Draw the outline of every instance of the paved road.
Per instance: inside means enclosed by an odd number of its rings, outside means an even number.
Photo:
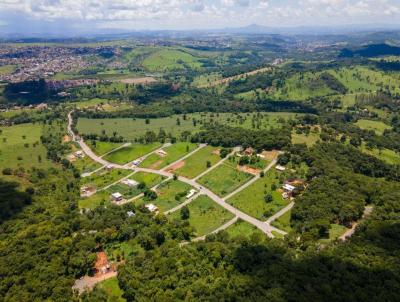
[[[293,202],[291,202],[285,207],[276,213],[272,216],[267,219],[266,223],[271,223],[278,218],[283,215],[287,212],[292,209],[295,203]]]
[[[258,175],[249,182],[239,188],[224,198],[222,198],[210,190],[202,186],[195,181],[182,176],[178,177],[179,180],[188,184],[197,189],[199,193],[207,195],[210,198],[215,202],[239,218],[255,226],[268,236],[274,239],[273,231],[282,234],[286,234],[286,232],[280,230],[241,211],[232,206],[225,201],[228,198],[246,188],[257,180],[260,176]],[[173,177],[173,174],[165,171],[168,167],[167,167],[162,170],[155,170],[146,168],[128,167],[110,163],[104,160],[92,152],[82,139],[75,135],[71,128],[72,118],[71,111],[68,115],[68,130],[74,140],[80,145],[82,149],[91,159],[104,165],[122,169],[127,169],[135,171],[140,171],[150,173],[158,174],[168,178]],[[265,172],[272,168],[276,162],[274,159],[264,170]],[[200,148],[204,147],[206,145],[200,145],[197,149],[186,155],[185,158],[196,152]],[[181,159],[168,166],[172,166],[172,165],[182,160]]]
[[[240,187],[223,198],[225,200],[227,200],[241,191],[245,189],[251,185],[255,182],[261,177],[259,173],[258,175],[257,175]],[[274,160],[263,170],[265,174],[268,170],[269,170],[276,165],[277,161],[278,160]]]
[[[190,198],[189,198],[182,203],[175,207],[165,212],[166,216],[167,215],[171,213],[175,212],[179,210],[193,201],[198,198],[201,194],[202,193],[198,193],[196,194]]]

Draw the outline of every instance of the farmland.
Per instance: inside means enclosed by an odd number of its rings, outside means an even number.
[[[222,164],[202,177],[200,178],[198,182],[211,190],[220,196],[223,196],[233,191],[245,183],[253,177],[251,174],[245,173],[237,170],[236,165],[230,162],[230,158]]]
[[[143,137],[148,130],[157,133],[162,129],[166,132],[176,137],[180,137],[183,131],[189,131],[193,133],[200,131],[202,125],[217,122],[224,125],[249,129],[267,129],[279,127],[284,122],[290,119],[295,119],[298,115],[294,113],[281,112],[277,113],[269,112],[261,112],[257,113],[201,113],[181,115],[174,115],[165,118],[145,119],[116,118],[110,119],[98,119],[78,118],[77,127],[80,133],[85,134],[93,133],[101,135],[103,130],[107,136],[112,136],[115,131],[118,136],[123,137],[129,141]]]
[[[388,125],[380,121],[369,120],[365,119],[361,119],[357,121],[356,125],[362,129],[367,130],[371,130],[375,132],[377,134],[381,136],[386,129],[391,129],[391,126]]]
[[[259,219],[265,219],[278,211],[288,203],[282,197],[280,192],[271,188],[274,186],[279,189],[279,181],[277,178],[277,173],[274,169],[267,172],[267,173],[264,177],[259,179],[251,185],[228,200],[228,203],[248,214]],[[272,194],[272,201],[266,201],[264,197],[268,194]]]
[[[161,144],[157,143],[151,143],[149,144],[132,144],[131,146],[125,147],[110,153],[104,157],[104,159],[110,162],[120,164],[125,164],[137,159],[155,150],[161,146]]]
[[[217,152],[215,152],[219,149],[211,146],[206,146],[195,153],[186,159],[184,161],[184,166],[181,168],[173,171],[178,174],[189,178],[193,178],[198,175],[204,171],[208,169],[207,162],[209,162],[211,166],[217,163],[221,159]]]
[[[191,226],[195,227],[195,236],[202,236],[208,234],[234,217],[231,213],[212,201],[208,196],[201,195],[188,205],[190,215],[188,220]],[[179,219],[180,215],[180,211],[176,211],[171,217],[173,219]]]
[[[0,168],[13,168],[22,167],[26,169],[34,167],[48,168],[51,164],[46,155],[46,150],[40,141],[40,137],[43,133],[43,126],[39,124],[22,124],[20,125],[16,125],[9,127],[0,127]]]
[[[162,49],[147,56],[141,63],[143,67],[150,71],[167,71],[184,69],[188,68],[193,69],[199,69],[202,65],[196,57],[189,53],[182,50],[174,49]]]
[[[166,152],[166,155],[161,155],[157,153],[154,153],[149,156],[141,163],[140,167],[150,168],[155,169],[160,169],[172,163],[194,150],[198,145],[187,142],[179,142],[170,146],[162,149]]]

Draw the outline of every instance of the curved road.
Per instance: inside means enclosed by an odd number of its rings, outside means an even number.
[[[274,239],[273,231],[281,234],[285,234],[287,233],[276,228],[265,222],[259,220],[237,209],[226,202],[226,199],[246,188],[257,180],[260,176],[258,175],[248,182],[224,198],[219,197],[217,194],[199,184],[194,180],[189,179],[182,176],[177,177],[179,180],[193,186],[201,194],[205,194],[215,202],[239,218],[255,226],[268,236]],[[174,176],[173,174],[162,170],[155,170],[146,168],[128,167],[125,165],[120,165],[108,162],[95,154],[86,144],[81,138],[72,131],[72,110],[68,115],[68,131],[71,136],[73,141],[77,142],[81,148],[83,152],[93,160],[105,166],[110,166],[115,168],[146,172],[161,175],[169,178]],[[264,171],[265,172],[272,168],[277,163],[273,160]]]

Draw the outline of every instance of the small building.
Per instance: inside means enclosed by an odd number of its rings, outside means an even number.
[[[296,188],[295,186],[288,184],[284,184],[282,187],[284,191],[288,193],[292,193]]]
[[[115,202],[119,202],[123,200],[123,198],[122,194],[121,194],[118,192],[114,193],[111,194],[111,199]]]
[[[108,170],[112,170],[113,169],[113,165],[107,165],[106,168]]]
[[[255,152],[253,148],[249,147],[244,150],[245,155],[252,156],[254,153]]]
[[[138,166],[141,162],[141,160],[139,159],[135,160],[131,163],[135,166]]]
[[[144,206],[151,212],[154,213],[154,212],[158,212],[158,207],[153,204],[148,204]]]
[[[257,154],[257,158],[258,157],[262,159],[265,159],[265,155],[261,154]]]
[[[83,151],[79,150],[78,152],[77,150],[74,154],[76,158],[84,158],[84,155]]]
[[[125,179],[121,181],[121,183],[130,187],[136,187],[139,183],[137,181],[130,179]]]
[[[193,189],[192,188],[186,196],[187,199],[193,197],[196,193],[197,191]]]
[[[159,150],[157,150],[156,153],[161,156],[163,157],[168,155],[167,152],[161,149]]]
[[[290,196],[289,195],[287,192],[283,192],[282,195],[283,199],[289,199]]]
[[[132,211],[128,211],[127,213],[128,217],[131,217],[135,216],[135,213]]]
[[[280,165],[276,165],[275,169],[280,172],[282,172],[286,170],[286,168],[285,167]]]

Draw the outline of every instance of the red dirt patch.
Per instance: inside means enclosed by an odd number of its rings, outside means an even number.
[[[237,170],[247,173],[254,175],[258,175],[261,171],[261,170],[253,168],[247,166],[243,166],[237,165]]]
[[[183,167],[184,167],[185,163],[185,161],[181,161],[177,163],[167,169],[166,171],[170,173],[175,171]]]
[[[149,166],[151,167],[148,168],[153,169],[158,169],[159,167],[163,162],[163,160],[160,160],[156,162]]]
[[[110,267],[106,253],[103,251],[97,253],[97,259],[95,265],[95,272],[96,270],[95,276],[99,276],[104,274],[107,273],[103,271],[105,267],[106,268],[110,268]],[[107,271],[108,273],[108,270]]]
[[[211,152],[213,153],[211,154],[218,155],[219,157],[221,149],[217,149]]]
[[[63,143],[67,143],[71,141],[71,139],[69,135],[65,135],[62,140]]]

